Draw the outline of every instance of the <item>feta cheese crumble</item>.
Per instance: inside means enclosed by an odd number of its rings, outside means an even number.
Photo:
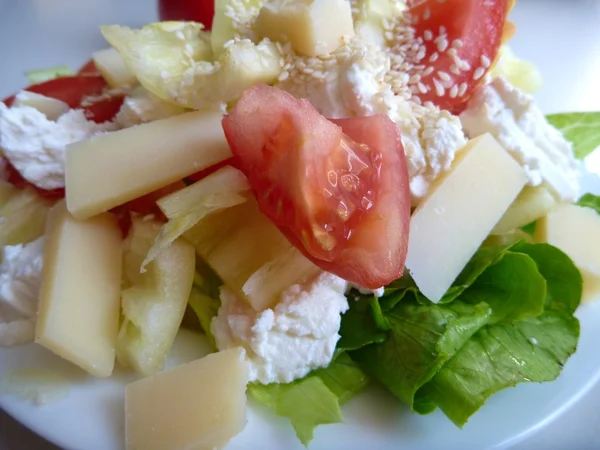
[[[330,363],[338,340],[341,316],[348,308],[348,303],[344,294],[347,288],[347,282],[337,276],[324,272],[312,281],[303,285],[293,285],[283,292],[279,303],[272,309],[257,312],[225,286],[221,291],[221,306],[211,325],[211,331],[215,338],[219,351],[239,345],[245,348],[249,369],[249,382],[257,381],[264,384],[274,383],[287,383],[305,376],[314,369],[327,367]]]
[[[9,108],[0,102],[0,149],[4,155],[26,180],[41,188],[50,190],[65,187],[65,156],[66,146],[72,143],[89,138],[97,133],[116,130],[118,126],[111,122],[99,124],[87,119],[82,110],[71,110],[61,116],[55,121],[49,120],[41,111],[29,106],[22,106]]]
[[[561,132],[548,123],[542,112],[531,97],[513,86],[504,77],[497,77],[487,85],[477,90],[469,102],[466,110],[459,116],[464,128],[470,137],[475,137],[485,133],[491,133],[505,149],[521,164],[528,176],[530,185],[535,186],[544,183],[561,202],[571,202],[577,198],[579,188],[580,168],[573,152],[572,144],[565,139]]]
[[[36,314],[41,281],[41,273],[43,261],[44,238],[41,237],[32,242],[24,245],[5,246],[2,250],[2,262],[0,266],[0,346],[11,346],[32,341],[34,337]]]

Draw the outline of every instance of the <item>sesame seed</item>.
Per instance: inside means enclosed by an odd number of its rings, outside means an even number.
[[[435,43],[436,41],[437,48],[439,52],[443,52],[447,49],[448,45],[448,41],[444,36],[440,36],[436,39]]]
[[[455,48],[450,48],[447,52],[452,58],[456,58],[457,56],[457,49]]]
[[[445,92],[445,89],[442,85],[438,79],[434,78],[433,81],[435,87],[436,93],[439,97],[444,96]]]
[[[456,39],[452,41],[452,46],[456,48],[462,48],[464,44],[463,41],[459,39]]]
[[[452,65],[451,63],[450,70],[451,72],[456,75],[460,75],[461,72],[457,65],[453,63]]]
[[[473,75],[473,79],[475,80],[479,80],[484,75],[486,70],[482,67],[478,67],[475,71]]]
[[[447,73],[442,71],[438,71],[437,74],[441,80],[446,81],[450,81],[451,79],[450,75]]]
[[[431,11],[429,7],[426,7],[425,12],[423,14],[423,20],[427,20],[430,19],[431,15]]]
[[[486,56],[485,55],[481,55],[480,60],[483,67],[488,68],[490,67],[491,63],[490,59]]]
[[[431,75],[432,72],[433,74],[434,68],[431,66],[429,66],[423,71],[422,76],[425,77]]]
[[[428,89],[426,85],[421,82],[418,82],[417,85],[417,87],[420,93],[425,94],[427,93],[429,89]]]
[[[462,97],[465,94],[468,87],[466,83],[464,82],[462,83],[461,83],[459,87],[458,96]]]
[[[410,78],[408,83],[411,84],[415,84],[421,81],[421,75],[417,74],[413,74]]]
[[[431,41],[433,38],[433,34],[431,30],[426,30],[424,33],[424,39],[427,41]]]
[[[436,51],[435,53],[432,54],[429,59],[429,62],[433,63],[434,62],[438,59],[439,55]]]
[[[451,98],[456,98],[458,94],[459,88],[457,85],[453,85],[450,90],[449,94]]]
[[[471,68],[470,64],[464,60],[460,59],[456,59],[458,60],[456,61],[458,66],[461,71],[469,71]]]

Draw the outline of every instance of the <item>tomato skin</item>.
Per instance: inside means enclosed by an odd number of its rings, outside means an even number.
[[[160,21],[193,21],[202,23],[207,30],[211,30],[215,11],[214,0],[158,0],[158,10]]]
[[[76,75],[78,76],[61,77],[38,84],[28,86],[25,90],[43,95],[60,100],[68,104],[70,108],[82,109],[88,118],[98,123],[112,120],[120,108],[124,100],[124,94],[118,94],[104,98],[103,94],[108,90],[108,85],[102,76],[98,75]],[[5,104],[10,107],[15,99],[14,95],[4,100]],[[98,96],[99,100],[84,102],[87,100],[93,99]]]
[[[413,69],[411,75],[419,75],[423,84],[429,89],[427,93],[416,93],[422,102],[430,101],[441,109],[450,110],[460,110],[461,106],[469,99],[474,90],[483,80],[485,74],[497,56],[502,39],[506,18],[510,4],[508,0],[446,0],[442,2],[435,0],[413,0],[409,12],[413,20],[416,38],[421,38],[426,49],[425,58],[417,63],[434,69],[429,75],[424,76],[423,72]],[[445,28],[447,33],[447,48],[440,52],[436,39],[440,34],[440,27]],[[443,95],[438,94],[434,81],[435,78],[440,85],[445,85]],[[445,82],[437,74],[441,71],[448,75],[451,79]],[[429,59],[434,53],[439,56],[433,63]],[[425,37],[428,33],[433,33],[433,39]],[[451,49],[456,52],[456,58],[451,55]],[[454,86],[458,86],[452,94],[450,89]],[[460,41],[459,47],[454,45],[456,40]],[[459,59],[462,67],[457,69]]]
[[[94,59],[90,59],[78,70],[77,75],[97,75],[100,73],[99,72],[93,60]]]
[[[406,254],[410,208],[408,175],[398,127],[385,115],[328,122],[308,101],[296,99],[286,92],[264,85],[258,85],[246,91],[232,111],[223,120],[225,135],[237,161],[238,168],[246,174],[262,211],[296,247],[318,266],[351,282],[369,288],[377,288],[402,276]]]

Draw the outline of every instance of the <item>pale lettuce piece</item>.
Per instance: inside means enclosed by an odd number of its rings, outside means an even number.
[[[202,30],[202,25],[190,22],[162,22],[149,25],[139,30],[121,26],[105,26],[101,28],[104,37],[122,56],[125,62],[143,86],[161,99],[194,109],[207,109],[239,98],[246,89],[257,83],[271,83],[275,81],[282,69],[280,65],[280,57],[275,44],[265,40],[256,45],[248,39],[239,40],[230,43],[218,59],[214,60],[210,38],[210,34]]]
[[[31,70],[26,72],[25,74],[30,84],[37,84],[57,78],[66,76],[70,76],[75,74],[68,66],[64,65],[45,69]]]
[[[524,60],[517,57],[508,45],[502,45],[499,50],[499,57],[491,72],[492,77],[504,76],[511,84],[528,93],[532,93],[541,89],[543,85],[543,80],[540,71],[533,63]]]
[[[177,239],[210,213],[235,206],[246,202],[246,197],[240,194],[249,191],[249,186],[244,174],[230,166],[226,166],[203,179],[181,190],[160,199],[157,203],[168,219],[167,223],[163,225],[141,266],[142,270],[162,252],[166,249]]]
[[[121,365],[132,368],[146,377],[161,370],[181,324],[190,294],[194,277],[196,260],[193,246],[182,239],[177,240],[149,264],[145,273],[140,273],[140,262],[147,253],[160,227],[158,223],[134,216],[124,253],[124,289],[122,293],[122,310],[123,318],[116,345],[117,359]]]
[[[47,213],[52,203],[44,199],[31,188],[22,189],[22,190],[14,188],[6,182],[0,182],[0,197],[3,201],[0,207],[0,246],[23,244],[30,242],[43,235],[45,227]]]

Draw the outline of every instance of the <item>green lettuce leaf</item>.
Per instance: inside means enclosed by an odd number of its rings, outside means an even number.
[[[584,112],[580,113],[568,113],[552,114],[547,116],[547,120],[564,134],[565,138],[570,141],[573,145],[575,156],[580,159],[583,159],[600,145],[600,112]]]
[[[213,349],[217,349],[215,340],[211,332],[210,325],[213,317],[217,315],[220,305],[219,292],[222,282],[218,277],[208,266],[205,262],[198,259],[196,266],[196,272],[194,277],[194,281],[188,302],[189,305],[199,319],[200,324],[208,339]]]
[[[306,446],[313,438],[315,428],[320,425],[342,422],[340,405],[366,386],[368,380],[357,364],[353,362],[347,354],[342,354],[332,362],[328,368],[314,371],[302,379],[286,384],[274,384],[265,385],[255,384],[249,385],[249,391],[256,400],[268,406],[277,414],[289,419],[300,441]]]
[[[546,293],[546,281],[537,269],[535,261],[527,255],[507,250],[497,262],[484,271],[460,297],[461,301],[475,305],[485,301],[492,308],[493,313],[489,323],[512,322],[539,315],[543,312]]]
[[[547,244],[536,244],[521,241],[505,246],[480,248],[445,296],[446,303],[433,304],[425,299],[409,277],[391,283],[380,300],[381,314],[390,328],[383,343],[370,343],[349,353],[364,371],[382,384],[417,413],[426,414],[439,407],[460,427],[495,392],[524,381],[550,381],[557,377],[567,359],[575,350],[579,333],[579,323],[572,315],[580,302],[582,282],[580,273],[568,256],[558,249]],[[368,301],[364,298],[361,306],[352,306],[355,313],[364,312],[363,321],[371,325],[371,332],[379,330]],[[347,328],[345,338],[348,342],[365,331]],[[360,323],[360,318],[354,317],[354,323]]]
[[[351,356],[367,373],[375,378],[401,400],[414,409],[414,397],[417,390],[431,379],[468,339],[490,320],[492,312],[487,303],[472,306],[458,301],[445,305],[421,305],[413,295],[408,295],[385,315],[391,327],[388,338],[381,344],[373,344],[351,352]]]
[[[580,198],[576,204],[582,206],[591,208],[595,210],[600,215],[600,197],[590,193],[586,193]]]
[[[458,426],[462,427],[467,421],[485,402],[489,397],[498,391],[522,382],[544,382],[554,380],[560,373],[569,356],[575,352],[579,333],[579,324],[576,318],[560,312],[549,312],[540,317],[528,319],[512,324],[500,324],[484,328],[465,344],[457,354],[440,370],[431,383],[424,387],[423,396],[436,405]]]
[[[31,70],[26,72],[25,74],[30,84],[37,84],[57,78],[66,76],[70,76],[75,74],[68,66],[64,65],[45,69]]]
[[[384,342],[387,336],[386,329],[383,330],[377,325],[386,319],[380,312],[376,319],[374,315],[376,310],[381,311],[377,299],[373,300],[378,303],[378,308],[373,308],[370,303],[372,296],[360,295],[354,289],[348,297],[349,309],[342,317],[339,335],[341,336],[336,348],[337,351],[355,350],[374,343],[380,343]]]

